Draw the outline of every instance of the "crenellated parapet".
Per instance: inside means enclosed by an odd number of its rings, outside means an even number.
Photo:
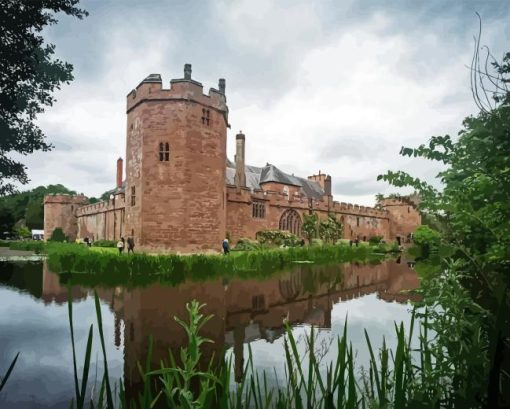
[[[223,114],[226,122],[228,125],[228,109],[226,104],[225,87],[225,79],[219,79],[218,89],[210,88],[208,94],[204,94],[203,89],[203,85],[198,81],[191,79],[191,64],[186,64],[184,70],[184,78],[170,80],[170,88],[163,88],[163,82],[160,74],[151,74],[147,77],[134,89],[127,95],[127,113],[143,102],[148,101],[160,102],[167,101],[191,101],[202,105],[207,108],[211,108],[216,110]]]
[[[46,204],[57,204],[82,205],[88,202],[88,198],[83,195],[59,194],[51,194],[45,196],[43,203]]]

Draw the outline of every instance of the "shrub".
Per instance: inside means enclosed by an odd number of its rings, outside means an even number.
[[[245,251],[250,251],[257,250],[261,249],[261,245],[258,241],[249,239],[247,238],[241,238],[237,243],[234,250]]]
[[[431,251],[435,251],[438,249],[440,241],[440,234],[436,231],[425,225],[420,225],[416,230],[413,236],[413,240],[416,245],[420,248],[423,256],[426,257],[430,254]]]
[[[98,247],[116,247],[116,241],[110,240],[96,240],[98,241],[93,242],[93,246]]]
[[[295,235],[291,233],[286,231],[274,230],[264,230],[266,231],[261,231],[256,234],[258,242],[263,245],[266,244],[270,246],[276,246],[295,247],[300,245],[301,240]]]
[[[377,235],[376,236],[372,236],[368,239],[370,245],[373,246],[377,245],[382,242],[383,238],[383,236]]]
[[[311,245],[313,246],[317,246],[319,247],[324,245],[324,243],[322,239],[314,238],[313,240],[312,238]]]
[[[49,237],[49,241],[56,242],[65,242],[67,239],[62,229],[63,228],[58,227],[53,230],[53,231],[50,238]]]

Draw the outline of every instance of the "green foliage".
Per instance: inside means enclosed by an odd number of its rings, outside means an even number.
[[[56,242],[65,242],[67,239],[62,229],[63,228],[58,227],[53,230],[53,231],[50,238],[49,237],[49,241]]]
[[[215,362],[214,358],[204,364],[202,357],[203,345],[214,341],[200,336],[201,329],[212,317],[201,314],[202,306],[195,300],[186,305],[188,322],[173,317],[183,328],[188,338],[187,343],[181,347],[177,360],[169,350],[169,361],[161,361],[159,369],[151,369],[152,343],[150,338],[145,368],[138,364],[143,390],[137,398],[126,393],[121,379],[118,388],[112,389],[109,382],[107,359],[98,296],[95,292],[96,313],[104,362],[104,366],[100,391],[90,407],[149,408],[157,407],[168,408],[267,408],[353,409],[359,407],[404,409],[409,408],[440,407],[445,408],[464,407],[451,399],[452,384],[451,371],[444,356],[435,356],[430,341],[428,321],[430,314],[427,310],[420,313],[418,348],[416,352],[411,345],[415,328],[414,311],[407,335],[403,324],[395,325],[396,345],[393,349],[388,348],[384,340],[378,354],[374,351],[369,334],[365,330],[365,338],[369,353],[369,366],[359,378],[360,369],[356,364],[356,353],[348,339],[347,320],[342,331],[334,340],[338,353],[331,362],[323,363],[317,357],[317,350],[322,347],[316,341],[316,331],[313,327],[304,340],[304,352],[299,350],[299,340],[295,338],[290,326],[286,324],[283,342],[286,368],[284,379],[279,378],[275,373],[272,382],[268,382],[267,373],[255,371],[252,350],[248,348],[248,360],[242,372],[242,377],[235,387],[231,387],[232,360],[221,357]],[[69,300],[69,317],[73,358],[76,408],[84,408],[90,366],[93,335],[93,326],[90,327],[80,385],[77,368],[73,322],[72,302]],[[463,327],[460,331],[472,330]],[[460,308],[467,306],[461,303]]]
[[[342,224],[338,221],[334,215],[329,215],[326,220],[320,221],[318,231],[319,229],[319,236],[324,242],[329,243],[336,243],[342,236]]]
[[[304,214],[303,217],[302,231],[305,236],[311,245],[313,238],[317,238],[319,229],[318,218],[317,214],[315,212],[311,214]]]
[[[20,238],[27,238],[31,237],[31,231],[25,226],[20,226],[16,228],[15,227],[14,231],[16,235]]]
[[[56,185],[40,186],[27,191],[0,197],[0,226],[3,231],[11,232],[17,222],[24,218],[27,226],[31,229],[42,229],[44,224],[44,211],[43,202],[44,196],[51,194],[76,194],[76,192],[69,189],[62,185],[58,184]]]
[[[96,247],[116,247],[117,242],[112,240],[98,240],[93,242],[93,246]]]
[[[465,392],[477,402],[482,402],[487,407],[496,407],[510,385],[508,362],[502,358],[509,355],[510,325],[506,317],[510,316],[510,207],[510,93],[501,85],[495,99],[496,104],[490,109],[485,108],[476,116],[466,118],[456,140],[447,135],[432,137],[428,143],[415,148],[402,147],[401,155],[442,162],[446,168],[436,176],[442,184],[442,190],[436,189],[431,185],[404,172],[389,172],[378,177],[398,187],[407,186],[415,188],[422,198],[421,209],[442,223],[442,240],[449,245],[454,262],[449,266],[447,260],[443,260],[443,270],[449,268],[458,275],[460,284],[465,291],[471,304],[465,315],[458,314],[451,317],[435,316],[437,334],[445,334],[437,339],[438,346],[445,348],[450,344],[452,330],[469,324],[477,325],[476,336],[458,337],[458,342],[462,342],[462,348],[457,348],[457,354],[452,348],[451,363],[455,370],[455,385],[458,392],[456,399],[462,400]],[[433,280],[426,295],[427,299],[438,300],[447,311],[453,298],[445,295],[454,291],[442,282]],[[491,78],[493,84],[507,84],[510,79],[510,53],[507,53],[501,63],[493,62],[495,73]],[[475,362],[466,366],[462,360],[470,357],[479,359],[484,363],[479,365]],[[487,92],[483,89],[473,89],[475,100],[479,104],[479,92]],[[473,74],[481,75],[478,65]],[[461,375],[462,370],[473,379]],[[480,318],[480,314],[486,315],[487,319]]]
[[[371,258],[377,258],[369,247],[324,246],[320,247],[309,246],[284,249],[275,249],[233,253],[231,258],[220,255],[151,255],[140,253],[128,256],[121,256],[114,252],[102,252],[94,251],[82,245],[75,244],[47,243],[43,249],[48,255],[48,262],[51,270],[69,277],[66,273],[78,273],[70,275],[74,283],[78,279],[89,284],[117,285],[122,284],[145,283],[159,281],[174,285],[184,282],[185,280],[200,281],[217,278],[240,277],[266,277],[291,266],[300,261],[312,261],[318,264],[328,264],[355,260],[362,261]]]
[[[437,251],[439,247],[441,237],[438,232],[425,225],[420,225],[414,233],[413,238],[414,243],[421,249],[422,256],[427,257],[431,251]]]
[[[373,246],[377,245],[381,243],[383,239],[383,236],[375,235],[377,236],[371,236],[368,241],[369,243],[369,245]]]
[[[38,150],[47,151],[52,147],[46,142],[44,135],[35,122],[36,116],[54,103],[55,99],[52,95],[54,91],[60,89],[61,84],[68,83],[73,79],[71,65],[53,57],[56,47],[52,44],[45,44],[41,33],[46,27],[57,23],[56,13],[61,12],[80,19],[88,13],[75,7],[79,0],[53,0],[24,2],[22,8],[17,0],[4,0],[1,5],[0,22],[0,70],[0,88],[2,95],[0,102],[0,184],[0,195],[11,193],[15,190],[14,184],[6,181],[10,180],[23,184],[28,182],[25,166],[11,157],[13,153],[25,155]]]
[[[294,247],[300,245],[300,239],[295,235],[287,231],[275,230],[267,230],[261,231],[256,233],[257,240],[260,244],[270,246],[275,246]]]
[[[249,239],[247,238],[241,238],[237,243],[234,250],[239,251],[250,251],[259,250],[263,247],[262,246],[258,241]]]

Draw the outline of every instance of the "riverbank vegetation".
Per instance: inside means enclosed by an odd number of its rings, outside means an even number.
[[[446,369],[450,374],[456,407],[474,407],[495,408],[510,407],[510,252],[510,94],[508,87],[510,80],[510,52],[500,62],[491,60],[490,53],[481,65],[477,44],[472,70],[473,95],[480,110],[478,115],[466,118],[457,139],[448,135],[432,137],[428,143],[415,148],[402,147],[401,155],[442,162],[445,168],[437,177],[442,185],[441,190],[404,172],[390,172],[379,177],[398,187],[410,186],[420,194],[422,201],[420,208],[441,226],[441,237],[439,245],[449,247],[450,257],[440,257],[441,267],[434,273],[430,271],[421,287],[428,305],[441,307],[431,317],[431,326],[437,334],[434,344],[434,360],[447,350],[450,358]]]
[[[304,341],[305,353],[300,352],[301,347],[287,324],[284,336],[284,348],[286,369],[285,376],[280,379],[277,374],[260,373],[255,370],[251,348],[240,378],[234,385],[232,381],[233,365],[231,359],[223,357],[206,359],[203,353],[204,344],[214,342],[200,335],[201,329],[211,317],[201,314],[202,306],[196,301],[187,304],[188,318],[184,320],[174,318],[183,328],[187,336],[187,343],[181,346],[178,354],[170,350],[168,359],[163,359],[157,367],[153,367],[152,346],[150,341],[145,363],[138,365],[140,384],[135,390],[127,391],[123,380],[119,380],[117,385],[113,385],[109,376],[99,299],[95,293],[95,301],[99,339],[104,362],[100,385],[89,385],[89,374],[94,333],[93,326],[90,327],[83,365],[79,363],[75,353],[72,308],[72,304],[69,300],[69,317],[73,358],[75,391],[76,397],[71,406],[80,409],[86,407],[92,388],[100,390],[90,402],[97,408],[150,408],[154,407],[171,408],[311,408],[387,408],[456,407],[450,397],[451,381],[442,369],[447,357],[441,360],[435,359],[429,346],[426,317],[423,323],[415,324],[414,315],[407,333],[402,324],[395,326],[397,342],[395,349],[388,348],[384,341],[378,354],[373,348],[369,333],[365,330],[365,338],[370,356],[368,367],[362,370],[356,363],[355,354],[349,341],[346,321],[340,334],[335,341],[338,353],[334,362],[322,363],[317,352],[316,333],[313,328]],[[77,367],[83,368],[80,374]]]

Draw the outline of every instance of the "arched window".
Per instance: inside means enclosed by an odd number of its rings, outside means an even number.
[[[169,144],[167,141],[166,143],[160,142],[159,147],[159,160],[162,161],[169,161]]]
[[[298,236],[302,235],[301,234],[301,217],[296,211],[292,209],[287,209],[282,215],[280,219],[279,225],[279,229],[288,231]]]

